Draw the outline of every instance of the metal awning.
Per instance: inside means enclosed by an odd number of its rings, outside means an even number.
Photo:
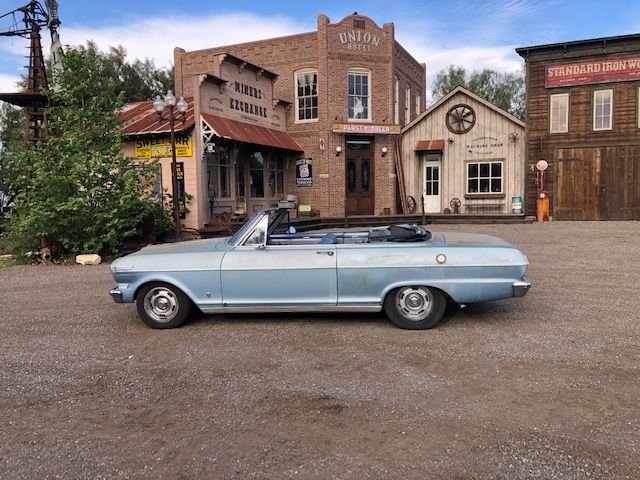
[[[147,135],[166,134],[170,133],[170,124],[166,114],[161,119],[153,108],[153,101],[145,101],[141,102],[128,103],[118,117],[118,118],[124,125],[122,132],[124,136],[138,136]],[[187,97],[188,109],[184,116],[184,122],[182,116],[175,112],[175,122],[174,127],[175,132],[180,133],[184,132],[194,126],[194,102],[193,97]]]
[[[444,145],[444,139],[436,139],[434,140],[419,140],[415,147],[415,151],[443,151]]]
[[[241,142],[278,148],[298,152],[304,151],[286,132],[281,131],[259,126],[225,118],[210,114],[202,113],[201,115],[203,119],[219,137],[230,139]]]

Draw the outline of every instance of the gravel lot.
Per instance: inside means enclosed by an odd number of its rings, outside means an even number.
[[[56,478],[421,479],[640,479],[640,314],[640,222],[559,222],[546,224],[433,226],[434,231],[469,231],[495,234],[514,242],[530,257],[533,288],[527,297],[451,310],[436,330],[404,331],[393,327],[383,315],[227,316],[197,316],[181,329],[166,331],[149,330],[136,316],[134,305],[115,305],[106,292],[113,286],[108,265],[0,268],[0,479]]]

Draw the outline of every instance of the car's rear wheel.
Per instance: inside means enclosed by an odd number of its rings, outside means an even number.
[[[190,308],[190,302],[188,298],[182,291],[171,285],[163,283],[150,283],[142,287],[136,298],[136,303],[138,314],[145,324],[152,328],[161,329],[176,328],[183,324],[189,314]]]
[[[445,294],[439,290],[430,287],[422,286],[406,286],[395,289],[388,293],[385,299],[384,306],[385,313],[394,324],[399,327],[405,329],[426,329],[433,328],[441,319],[445,311],[447,303]]]

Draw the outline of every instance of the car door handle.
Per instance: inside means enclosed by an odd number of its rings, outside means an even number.
[[[332,251],[318,251],[315,253],[320,254],[326,254],[330,256],[333,256],[334,254],[334,252]]]

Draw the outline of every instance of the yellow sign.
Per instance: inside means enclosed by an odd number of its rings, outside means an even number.
[[[144,158],[171,157],[171,144],[170,137],[162,138],[141,138],[134,141],[134,158]],[[191,157],[193,154],[191,137],[183,137],[177,136],[175,140],[176,146],[176,157]]]

